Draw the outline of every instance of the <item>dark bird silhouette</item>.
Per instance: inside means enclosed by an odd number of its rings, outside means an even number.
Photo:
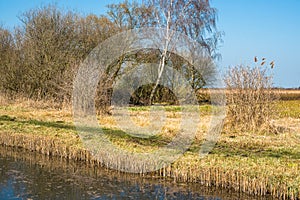
[[[254,62],[257,62],[258,61],[256,55],[254,58]]]
[[[262,58],[262,61],[265,61],[266,59],[267,58]]]
[[[265,62],[264,60],[261,64],[262,67],[265,63]]]
[[[270,63],[271,69],[273,69],[275,65],[274,61],[273,61]]]

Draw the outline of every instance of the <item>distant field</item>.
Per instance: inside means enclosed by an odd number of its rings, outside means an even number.
[[[299,90],[291,89],[278,89],[274,90],[279,94],[281,100],[300,100],[300,90],[298,89]]]
[[[273,90],[278,96],[280,100],[300,100],[300,89],[273,89]],[[229,91],[224,89],[201,89],[200,91],[199,89],[199,94],[203,96],[204,99],[207,98],[206,100],[210,99],[209,98],[209,94],[216,95],[221,93],[226,94],[233,91]],[[236,92],[238,92],[237,90]]]

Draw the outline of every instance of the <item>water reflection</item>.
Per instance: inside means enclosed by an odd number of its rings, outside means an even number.
[[[212,199],[216,200],[223,199],[255,199],[245,196],[240,196],[235,193],[231,193],[214,189],[205,188],[197,184],[176,184],[169,181],[151,177],[142,177],[134,175],[120,173],[105,169],[88,166],[84,163],[69,161],[58,158],[51,158],[36,153],[32,153],[18,149],[14,149],[0,146],[0,199]]]

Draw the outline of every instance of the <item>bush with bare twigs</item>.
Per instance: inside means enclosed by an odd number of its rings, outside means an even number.
[[[235,130],[244,131],[261,131],[265,130],[269,131],[271,126],[270,122],[275,112],[275,107],[273,102],[276,98],[275,92],[272,88],[272,76],[269,69],[274,67],[274,62],[272,61],[267,67],[265,58],[263,58],[261,63],[257,64],[253,67],[241,65],[229,68],[225,77],[225,82],[227,90],[227,100],[228,104],[227,119],[227,124]],[[255,56],[255,63],[259,62]]]

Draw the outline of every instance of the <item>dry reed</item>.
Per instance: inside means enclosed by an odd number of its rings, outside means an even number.
[[[216,147],[212,153],[203,159],[198,158],[197,147],[203,138],[203,131],[198,136],[197,144],[193,144],[197,150],[193,151],[193,146],[185,155],[170,166],[166,166],[157,171],[150,174],[149,176],[170,178],[177,182],[196,182],[206,186],[230,188],[236,191],[259,196],[271,195],[280,199],[300,199],[299,187],[300,177],[299,146],[299,140],[293,132],[282,134],[277,136],[271,135],[262,135],[250,133],[237,133],[233,135],[226,134],[222,135]],[[58,133],[58,129],[50,129],[48,134],[39,133],[38,131],[30,133],[22,127],[18,130],[10,129],[0,131],[0,145],[19,147],[32,151],[36,151],[46,155],[60,157],[73,160],[80,160],[85,162],[90,165],[104,165],[109,166],[113,163],[122,168],[122,162],[127,158],[119,158],[113,157],[109,162],[105,163],[92,157],[90,153],[80,145],[80,141],[75,132],[65,133]],[[27,119],[34,117],[38,120],[56,121],[59,116],[63,118],[59,119],[67,122],[71,121],[70,114],[53,110],[26,109],[22,110],[19,106],[12,106],[2,108],[1,115],[8,115],[7,119],[12,121],[7,123],[21,123],[19,118],[23,117]],[[137,147],[143,150],[155,149],[155,146],[149,146],[149,143],[136,143],[128,137],[123,138],[118,136],[113,141],[122,148],[128,148],[131,150]],[[140,171],[142,176],[145,163],[132,163],[133,167]],[[114,128],[112,116],[105,118],[101,118],[101,122],[106,122],[107,127],[111,122]],[[168,124],[163,134],[171,136],[169,131],[172,131],[172,124]],[[176,121],[176,116],[170,122]],[[133,113],[134,117],[140,116]],[[172,116],[172,112],[166,114]],[[206,128],[201,125],[200,128]]]

